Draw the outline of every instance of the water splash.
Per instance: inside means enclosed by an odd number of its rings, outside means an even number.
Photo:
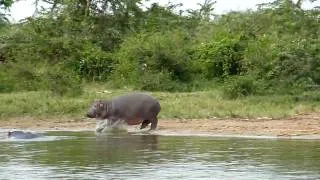
[[[106,119],[104,120],[98,120],[96,124],[95,132],[99,134],[100,133],[104,133],[118,131],[123,131],[127,132],[127,125],[124,120],[119,120],[113,123],[110,120]]]

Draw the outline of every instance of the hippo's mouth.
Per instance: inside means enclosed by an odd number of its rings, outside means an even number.
[[[91,118],[100,119],[98,120],[103,120],[103,119],[100,115],[93,113],[88,113],[87,112],[86,117]]]
[[[91,118],[95,118],[97,117],[91,114],[89,112],[86,116],[86,117]]]

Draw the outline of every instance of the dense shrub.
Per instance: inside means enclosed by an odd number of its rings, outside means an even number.
[[[11,92],[15,90],[15,79],[11,76],[9,76],[7,71],[5,67],[3,66],[5,65],[0,65],[0,93],[7,92]]]
[[[15,64],[13,66],[7,65],[0,65],[0,92],[26,91],[34,91],[43,90],[52,92],[52,94],[62,96],[76,96],[81,94],[83,90],[81,80],[78,74],[71,70],[60,64],[53,66],[48,67],[44,66],[35,66],[31,64],[24,63],[23,65]]]
[[[256,80],[251,76],[236,76],[234,77],[228,79],[230,80],[226,81],[226,82],[223,89],[223,93],[226,98],[234,99],[251,95],[258,94],[260,90],[264,87],[259,87],[259,86]]]
[[[40,90],[45,88],[43,82],[44,78],[42,78],[41,73],[40,71],[37,71],[37,68],[41,68],[30,64],[25,63],[23,64],[0,64],[0,92],[24,91],[31,91]]]
[[[75,72],[65,68],[63,65],[54,65],[56,66],[50,68],[46,73],[46,77],[45,78],[47,86],[47,88],[53,95],[64,96],[69,96],[74,97],[82,94],[83,90],[81,80],[79,76]]]
[[[81,77],[91,81],[106,81],[111,74],[111,72],[113,68],[114,61],[113,54],[102,51],[99,47],[94,46],[90,45],[92,46],[85,47],[80,53],[80,61],[75,63],[79,63],[77,71]]]
[[[203,70],[206,77],[210,79],[218,77],[219,78],[223,78],[234,75],[239,75],[246,71],[246,65],[244,61],[243,55],[246,48],[246,45],[240,40],[231,38],[227,38],[218,42],[214,42],[204,43],[200,45],[200,47],[195,50],[194,60],[196,61],[196,65]]]
[[[265,36],[254,42],[250,42],[245,54],[245,60],[248,64],[250,74],[254,74],[257,78],[261,79],[272,88],[277,89],[301,88],[312,85],[319,84],[319,66],[320,68],[319,59],[319,47],[315,44],[319,44],[319,40],[309,39],[302,39],[298,38],[294,40],[288,41],[284,39],[281,39],[270,36]]]
[[[171,82],[187,82],[191,80],[190,67],[190,57],[188,53],[188,34],[183,32],[175,31],[176,32],[169,31],[164,34],[160,33],[145,33],[126,39],[117,53],[117,64],[115,65],[112,77],[112,81],[120,86],[124,84],[144,89],[172,89],[169,87],[161,87],[171,84]],[[151,83],[151,79],[155,79],[155,81]],[[148,83],[152,87],[147,87]],[[158,85],[154,84],[158,82]]]
[[[320,84],[319,9],[303,10],[292,1],[284,0],[277,0],[262,6],[256,11],[232,12],[210,19],[214,5],[213,1],[207,1],[197,10],[189,10],[185,12],[176,13],[178,5],[171,5],[164,7],[154,4],[149,8],[143,9],[138,5],[141,1],[121,1],[106,1],[92,2],[90,6],[82,1],[57,1],[57,6],[50,11],[44,11],[36,17],[30,18],[21,23],[15,24],[4,23],[0,33],[0,92],[42,90],[49,90],[58,95],[77,94],[81,93],[81,81],[99,81],[119,88],[128,87],[141,90],[160,91],[188,91],[208,89],[222,82],[226,83],[225,90],[225,95],[233,98],[263,93],[297,92],[310,86],[314,87]]]
[[[298,39],[293,41],[282,48],[282,51],[277,58],[274,70],[278,80],[279,79],[284,80],[295,85],[302,86],[318,84],[320,83],[319,78],[320,68],[319,70],[320,64],[320,55],[319,57],[320,49],[319,44],[320,40],[304,39]]]
[[[169,73],[165,71],[161,71],[163,72],[145,72],[140,78],[138,84],[138,89],[149,91],[178,91],[183,89],[181,87],[177,87],[178,85],[178,83],[173,81],[171,78]]]

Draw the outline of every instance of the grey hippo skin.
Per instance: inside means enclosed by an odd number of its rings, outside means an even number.
[[[119,120],[123,120],[129,125],[137,125],[142,123],[140,129],[143,129],[151,123],[151,130],[156,129],[158,121],[157,116],[161,109],[159,102],[153,97],[149,95],[141,93],[133,93],[116,97],[110,100],[101,100],[95,101],[87,113],[87,117],[92,118],[102,119],[106,119],[110,120],[112,124]]]
[[[8,134],[8,138],[21,139],[31,139],[40,137],[40,135],[39,134],[35,134],[30,132],[16,131],[9,131]]]

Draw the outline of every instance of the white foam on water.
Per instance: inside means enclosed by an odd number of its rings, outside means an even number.
[[[112,124],[110,120],[106,119],[107,120],[99,120],[97,121],[95,130],[96,134],[107,133],[107,132],[118,131],[128,131],[128,125],[123,120],[119,120]]]

